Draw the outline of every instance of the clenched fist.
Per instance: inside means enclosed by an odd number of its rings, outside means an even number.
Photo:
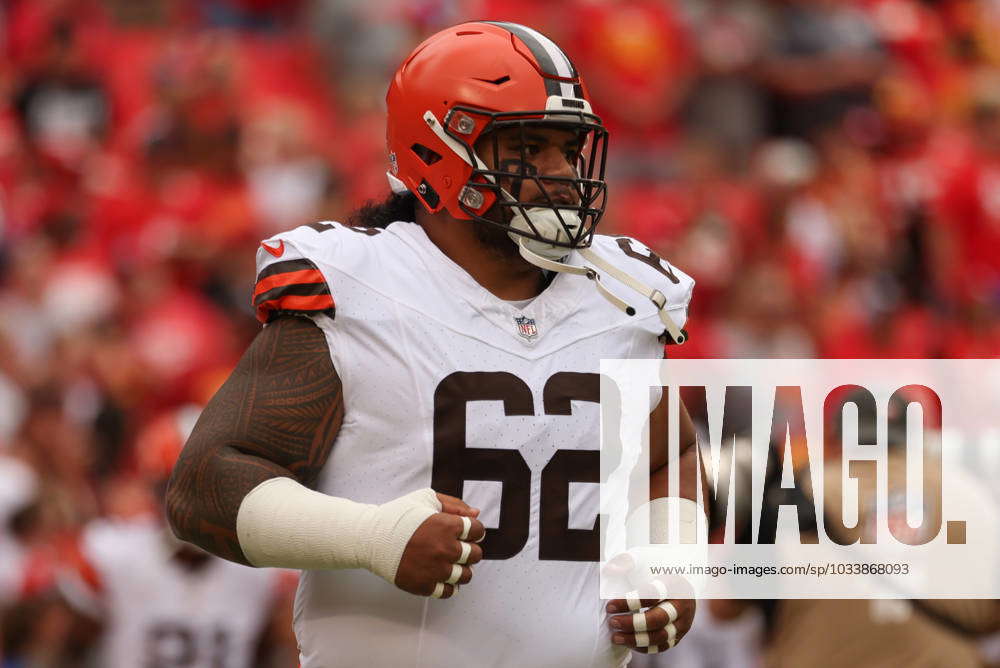
[[[454,594],[459,585],[469,583],[473,574],[471,566],[481,561],[483,553],[477,542],[482,540],[485,535],[485,527],[477,518],[479,511],[470,507],[460,499],[448,495],[436,494],[442,505],[442,511],[429,516],[415,531],[406,546],[396,573],[394,584],[402,590],[412,594],[442,598],[448,598]]]

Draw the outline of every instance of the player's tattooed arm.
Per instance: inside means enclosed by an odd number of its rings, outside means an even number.
[[[178,460],[167,490],[167,515],[177,536],[221,557],[248,565],[236,535],[236,517],[244,496],[261,482],[276,477],[290,477],[309,487],[314,487],[341,425],[344,411],[341,381],[331,361],[323,333],[312,321],[290,316],[273,321],[254,340],[227,381],[207,405]]]
[[[707,477],[698,454],[696,429],[683,402],[679,404],[679,457],[673,461],[669,461],[668,441],[669,425],[666,392],[650,418],[650,499],[668,496],[669,469],[676,466],[679,472],[679,497],[697,501],[697,485],[701,484],[704,499],[708,498]]]

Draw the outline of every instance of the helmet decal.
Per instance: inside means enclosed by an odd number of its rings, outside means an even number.
[[[518,37],[530,50],[544,76],[547,95],[578,98],[583,98],[582,87],[579,83],[561,81],[557,79],[577,79],[578,75],[570,60],[557,44],[542,34],[526,26],[507,22],[497,22],[487,21],[487,23],[501,27]]]

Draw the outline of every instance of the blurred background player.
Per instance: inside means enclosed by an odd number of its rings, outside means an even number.
[[[95,520],[83,528],[78,544],[76,574],[65,574],[61,589],[72,607],[100,623],[98,666],[203,666],[207,668],[275,665],[275,660],[292,663],[295,654],[288,654],[291,593],[297,578],[293,573],[271,570],[248,569],[217,558],[175,538],[163,523],[163,511],[130,521]],[[144,431],[136,444],[141,475],[162,498],[171,469],[201,410],[189,404],[155,419]]]
[[[48,592],[31,596],[11,608],[5,621],[9,656],[14,665],[39,666],[202,666],[206,668],[290,665],[295,661],[294,639],[289,633],[291,596],[296,579],[293,573],[245,568],[214,557],[176,539],[165,526],[161,509],[135,516],[92,520],[76,535],[65,535],[54,563],[35,567],[44,571],[32,576],[39,581],[22,585]],[[136,445],[141,454],[138,471],[142,481],[161,496],[172,466],[201,409],[189,405],[161,414],[142,431]],[[33,628],[42,618],[48,618],[47,631]]]
[[[704,668],[719,666],[767,666],[775,668],[804,665],[832,668],[855,665],[957,666],[972,667],[996,663],[995,635],[1000,626],[1000,606],[994,600],[910,600],[904,598],[873,600],[713,600],[702,606],[686,641],[674,655],[644,658],[635,665]],[[905,485],[906,457],[906,402],[919,397],[913,395],[898,397],[887,406],[888,472]],[[875,531],[878,521],[873,500],[866,494],[872,483],[867,473],[858,475],[858,521],[851,529],[834,529],[845,543]],[[832,435],[839,445],[842,425],[832,417],[839,414],[839,403],[857,403],[859,419],[858,443],[876,443],[874,404],[865,404],[863,394],[842,394],[830,419]],[[845,464],[838,456],[824,464],[826,512],[831,518],[841,516],[840,497]],[[957,482],[962,496],[950,498],[959,507],[980,508],[989,492],[974,479]],[[900,530],[907,525],[906,491],[888,486],[888,521]],[[778,476],[764,482],[764,502],[773,505],[794,503],[798,490],[787,490]],[[752,478],[751,464],[734,459],[735,489],[748,489]],[[925,526],[937,526],[941,508],[928,500],[921,511],[926,514]],[[794,472],[808,495],[808,471]],[[924,476],[940,476],[939,469],[925,465]],[[737,497],[733,517],[741,517],[739,505],[748,501]],[[777,458],[786,445],[777,443],[770,456]],[[719,461],[730,461],[730,446],[726,446]],[[753,528],[736,524],[736,536]],[[715,530],[720,530],[722,515],[717,508]],[[729,471],[724,467],[718,479],[729,481]],[[929,416],[931,430],[941,418]],[[911,533],[909,540],[922,540],[920,533]],[[826,527],[838,527],[838,522],[827,519]],[[815,527],[815,517],[805,521]],[[812,507],[810,498],[803,507]]]
[[[924,600],[886,599],[882,600],[779,600],[774,610],[766,666],[782,666],[805,661],[818,666],[837,666],[868,662],[872,664],[899,662],[908,666],[982,666],[986,659],[980,650],[980,640],[1000,627],[1000,605],[994,600]],[[897,397],[886,406],[887,450],[886,474],[892,483],[887,488],[887,521],[897,535],[915,542],[927,540],[926,533],[941,523],[941,507],[928,495],[924,497],[921,526],[916,529],[909,525],[906,487],[907,453],[907,442],[907,403],[921,399],[916,391]],[[839,520],[845,462],[838,458],[824,462],[826,527],[846,544],[879,531],[875,500],[868,496],[875,483],[871,470],[858,474],[858,520],[852,528],[845,528]],[[858,443],[877,443],[874,401],[868,403],[865,392],[842,395],[839,403],[853,402],[858,408]],[[979,508],[990,492],[974,480],[952,480],[959,492],[949,496],[949,502],[964,508]],[[940,414],[929,400],[923,404],[923,418],[931,430],[940,428]],[[922,471],[925,478],[940,478],[942,470],[925,459]],[[835,420],[830,432],[839,444],[842,430],[839,420]],[[934,447],[935,438],[926,435],[923,447]]]

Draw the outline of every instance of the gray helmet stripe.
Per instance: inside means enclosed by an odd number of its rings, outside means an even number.
[[[568,57],[553,41],[540,33],[528,27],[516,23],[487,21],[487,23],[499,26],[511,32],[524,42],[532,53],[544,73],[564,78],[576,78],[576,71]],[[547,94],[582,99],[582,89],[577,85],[544,77]]]

